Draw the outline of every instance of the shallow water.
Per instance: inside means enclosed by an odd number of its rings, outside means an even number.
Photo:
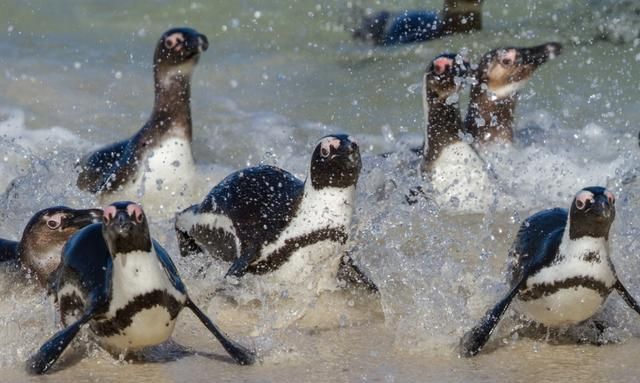
[[[529,213],[551,206],[565,207],[576,190],[591,184],[608,185],[619,197],[612,237],[613,259],[621,279],[635,297],[640,297],[638,241],[640,182],[621,182],[634,174],[638,158],[637,134],[640,129],[640,58],[637,5],[630,1],[550,1],[486,2],[483,32],[417,45],[381,49],[352,42],[342,26],[353,12],[344,1],[261,1],[225,2],[76,2],[6,1],[0,6],[0,148],[0,191],[0,237],[17,238],[33,212],[50,205],[95,206],[96,199],[75,189],[74,161],[91,148],[133,134],[147,118],[152,99],[151,58],[156,38],[171,26],[190,25],[208,36],[210,45],[195,72],[192,99],[195,157],[214,181],[233,169],[262,162],[279,165],[304,178],[311,148],[321,135],[344,130],[360,141],[366,168],[359,183],[351,245],[356,260],[380,287],[380,297],[350,291],[291,299],[298,286],[284,293],[251,277],[240,288],[221,281],[225,268],[202,257],[176,260],[193,296],[228,333],[257,348],[263,363],[252,367],[235,367],[190,313],[181,314],[174,340],[205,356],[186,356],[179,346],[169,344],[143,354],[144,363],[120,363],[92,343],[67,357],[49,381],[118,381],[128,376],[140,381],[300,381],[565,381],[629,381],[639,373],[635,357],[640,349],[640,319],[613,294],[599,317],[609,325],[605,338],[613,343],[600,347],[575,343],[589,331],[588,324],[561,336],[511,335],[520,322],[510,313],[483,354],[471,360],[458,359],[455,348],[459,338],[504,291],[503,263],[518,225]],[[564,43],[564,54],[540,68],[521,94],[516,120],[517,143],[512,148],[498,148],[490,155],[498,176],[498,202],[487,215],[447,214],[427,200],[412,206],[403,205],[404,193],[416,183],[401,149],[422,139],[422,115],[419,85],[426,62],[441,51],[466,51],[472,62],[491,47],[531,45],[553,40]],[[0,370],[4,381],[24,381],[23,362],[57,327],[55,309],[41,290],[8,267],[0,276]],[[178,254],[170,220],[155,218],[151,232],[173,254]],[[384,5],[395,10],[425,4],[417,1],[389,1]],[[372,154],[400,150],[386,162]],[[365,4],[379,10],[383,6],[373,2]]]

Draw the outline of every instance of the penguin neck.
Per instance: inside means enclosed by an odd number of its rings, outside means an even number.
[[[500,141],[509,143],[513,141],[513,133],[512,128],[514,111],[517,103],[517,92],[500,98],[494,94],[486,90],[482,89],[482,82],[472,87],[471,98],[464,124],[465,131],[470,133],[476,141],[483,144]]]
[[[155,92],[155,97],[153,111],[148,124],[154,131],[158,131],[163,135],[166,133],[191,141],[192,139],[192,124],[190,104],[190,93],[191,72],[192,68],[188,67],[184,68],[179,67],[161,70],[156,70],[154,74]]]
[[[598,236],[596,237],[588,235],[576,236],[572,228],[570,214],[563,234],[559,250],[560,254],[566,257],[583,257],[588,253],[597,252],[599,257],[608,257],[609,250],[608,237],[604,236]]]
[[[442,12],[442,25],[441,30],[443,34],[465,33],[477,30],[481,30],[482,26],[482,10],[481,8],[483,0],[445,0]]]
[[[425,140],[423,146],[423,154],[422,171],[430,171],[433,165],[440,155],[445,147],[451,144],[461,141],[460,134],[463,130],[462,120],[460,114],[458,102],[452,102],[449,98],[443,99],[433,95],[427,95],[424,106],[426,122]]]

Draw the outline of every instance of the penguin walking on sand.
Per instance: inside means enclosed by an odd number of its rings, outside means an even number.
[[[233,263],[226,275],[240,277],[247,273],[266,274],[285,285],[302,283],[316,290],[335,289],[339,269],[348,268],[351,275],[355,274],[368,285],[374,286],[369,280],[343,253],[349,233],[357,182],[361,168],[361,161],[358,144],[348,135],[337,134],[324,137],[317,144],[312,154],[308,178],[304,181],[298,179],[290,173],[277,167],[265,165],[244,169],[231,174],[213,188],[203,202],[186,209],[176,216],[176,230],[182,255],[205,251],[216,258]]]
[[[529,217],[522,223],[509,255],[509,291],[493,308],[489,309],[479,323],[463,336],[460,346],[462,356],[472,356],[481,351],[509,305],[513,303],[515,309],[534,321],[548,327],[562,327],[586,321],[598,312],[611,292],[615,289],[631,308],[640,314],[640,306],[618,278],[610,256],[609,235],[615,216],[615,197],[610,191],[602,187],[587,187],[576,193],[569,210],[558,208],[541,211]]]
[[[407,10],[395,12],[380,11],[368,16],[363,17],[359,25],[353,32],[353,38],[363,40],[378,45],[390,45],[422,42],[457,33],[466,33],[482,29],[482,6],[483,0],[445,0],[442,12],[421,10]]]
[[[42,285],[46,285],[49,277],[60,263],[62,248],[72,234],[90,224],[101,222],[102,209],[85,209],[77,210],[62,206],[57,206],[44,209],[35,213],[25,227],[20,242],[0,238],[0,261],[18,261],[21,267],[25,268],[29,273],[33,273],[35,277]]]
[[[518,97],[518,91],[523,88],[539,67],[546,62],[558,56],[563,49],[560,43],[551,42],[532,47],[517,48],[511,47],[494,49],[484,55],[475,71],[475,83],[471,89],[470,101],[464,123],[465,131],[471,134],[476,142],[482,145],[495,142],[505,142],[509,143],[513,141],[513,126],[514,113]]]
[[[190,103],[191,76],[202,52],[207,51],[208,43],[206,36],[192,29],[186,28],[175,28],[169,30],[162,35],[155,49],[153,63],[155,98],[151,116],[141,129],[131,138],[106,146],[87,155],[78,164],[80,171],[76,184],[81,190],[100,195],[103,204],[119,200],[135,198],[144,202],[148,209],[164,210],[172,214],[177,210],[186,207],[190,201],[189,188],[195,174],[195,167],[191,148],[192,134],[192,125]]]
[[[459,108],[459,95],[470,69],[470,64],[459,55],[451,54],[441,54],[432,60],[423,77],[423,107],[425,118],[425,136],[420,167],[422,177],[430,181],[438,205],[442,208],[449,208],[466,212],[483,212],[494,202],[487,167],[471,143],[470,137],[465,137],[464,129]],[[411,190],[415,197],[417,190]],[[408,201],[413,201],[410,195]]]
[[[83,326],[87,324],[102,345],[110,351],[124,353],[164,342],[169,338],[173,331],[177,316],[184,307],[188,307],[218,340],[233,359],[240,364],[252,364],[255,359],[254,353],[229,339],[191,300],[173,262],[164,249],[150,237],[147,218],[140,206],[131,202],[117,202],[105,207],[103,215],[103,223],[87,226],[72,236],[64,247],[62,261],[55,273],[51,289],[57,300],[64,329],[52,336],[27,362],[27,370],[32,373],[41,374],[46,372],[56,361]]]

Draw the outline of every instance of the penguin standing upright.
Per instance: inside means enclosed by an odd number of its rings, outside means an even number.
[[[466,141],[459,106],[459,95],[471,66],[460,55],[450,54],[441,54],[431,61],[424,75],[423,82],[423,108],[425,116],[425,138],[422,150],[423,154],[420,169],[423,177],[431,182],[437,203],[443,209],[464,212],[483,212],[491,205],[493,199],[489,176],[484,162],[470,142]]]
[[[76,185],[81,189],[99,195],[103,204],[118,200],[135,198],[144,202],[148,209],[163,210],[172,214],[178,209],[186,207],[190,200],[189,190],[195,174],[195,167],[191,148],[192,134],[192,125],[190,103],[191,76],[202,52],[207,51],[208,43],[207,37],[192,29],[186,28],[175,28],[169,30],[162,35],[155,49],[153,65],[155,89],[155,99],[151,116],[141,129],[131,138],[107,146],[85,156],[78,165],[80,170]]]
[[[588,187],[581,190],[575,195],[569,210],[557,208],[541,211],[529,217],[522,223],[509,255],[509,291],[493,308],[489,309],[479,323],[463,336],[461,343],[461,353],[465,356],[473,356],[482,349],[504,313],[513,300],[515,309],[534,321],[549,327],[558,327],[576,324],[585,321],[597,313],[614,288],[629,306],[640,314],[640,307],[618,278],[610,257],[609,242],[610,227],[615,217],[615,196],[604,187]]]
[[[114,352],[126,352],[161,343],[168,339],[173,331],[176,319],[182,308],[188,307],[220,342],[233,359],[242,364],[254,363],[254,353],[228,339],[192,301],[169,255],[150,235],[146,216],[138,204],[130,202],[115,202],[104,209],[103,223],[90,225],[73,235],[64,247],[62,261],[55,273],[52,288],[58,302],[62,322],[66,327],[48,340],[27,362],[27,371],[39,374],[46,372],[55,362],[82,327],[87,324],[103,346]]]
[[[339,268],[348,267],[364,277],[353,264],[342,256],[344,247],[349,235],[356,185],[361,168],[360,154],[356,142],[347,135],[338,134],[324,137],[318,143],[313,151],[308,178],[304,182],[282,169],[265,165],[244,169],[231,174],[214,187],[202,203],[188,208],[176,216],[176,229],[182,255],[204,251],[218,258],[233,263],[226,275],[241,277],[246,273],[267,274],[286,285],[304,283],[317,291],[335,288]]]

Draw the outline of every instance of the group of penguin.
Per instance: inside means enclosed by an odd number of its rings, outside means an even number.
[[[192,301],[167,251],[151,236],[147,216],[139,203],[127,201],[136,196],[144,203],[150,197],[162,196],[175,215],[175,229],[181,256],[202,252],[231,265],[225,276],[237,279],[248,273],[269,276],[282,285],[303,283],[317,292],[338,288],[338,275],[376,292],[376,286],[343,251],[349,235],[356,189],[362,166],[358,144],[350,135],[334,134],[321,138],[313,150],[305,182],[279,167],[263,165],[236,171],[219,182],[199,204],[190,205],[190,186],[196,170],[191,150],[190,78],[201,54],[208,49],[207,37],[190,28],[172,28],[162,35],[154,52],[155,101],[150,119],[133,137],[94,151],[79,161],[78,188],[98,195],[105,208],[77,210],[61,206],[44,209],[30,219],[19,242],[0,239],[0,260],[18,262],[55,296],[64,328],[51,337],[27,362],[27,370],[38,375],[47,372],[85,324],[103,347],[118,354],[165,342],[172,333],[179,312],[187,306],[239,364],[252,364],[257,358],[255,352],[229,339]],[[613,289],[639,314],[640,307],[617,277],[609,252],[609,229],[615,217],[615,196],[603,187],[587,187],[577,192],[568,209],[555,208],[534,214],[523,222],[509,254],[509,291],[460,341],[460,355],[473,356],[481,350],[510,304],[534,321],[550,327],[578,324],[595,315]],[[486,53],[474,69],[461,55],[443,54],[430,61],[424,76],[423,97],[426,125],[424,146],[418,150],[422,178],[432,185],[436,198],[448,199],[455,194],[471,204],[486,204],[469,198],[488,181],[482,152],[488,144],[513,140],[512,122],[518,92],[541,64],[561,53],[561,44],[549,43],[529,48],[499,48]],[[465,120],[461,118],[457,96],[468,79],[472,79],[471,98]],[[483,1],[469,0],[478,6]]]

